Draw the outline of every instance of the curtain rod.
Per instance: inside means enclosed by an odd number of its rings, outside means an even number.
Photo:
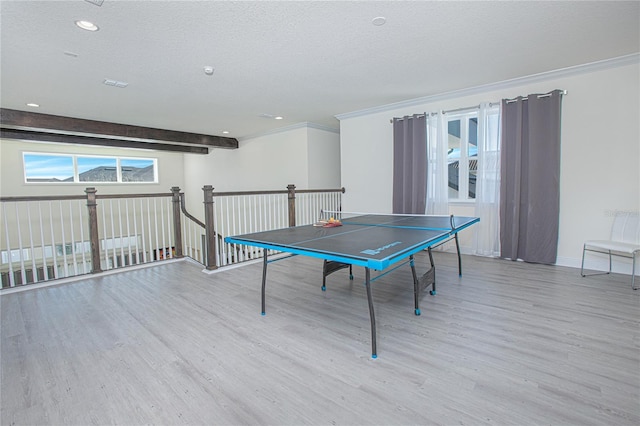
[[[536,97],[540,98],[551,97],[554,91],[551,92],[545,94],[541,94]],[[517,102],[517,98],[513,98],[515,99],[508,99],[507,98],[506,103],[510,103]],[[563,95],[567,95],[568,91],[566,90],[557,90],[559,91],[561,96]],[[528,100],[528,97],[523,97],[520,99],[524,101]]]
[[[476,105],[474,106],[465,107],[449,110],[443,110],[442,113],[447,114],[475,109],[479,109],[481,105]],[[437,112],[427,113],[426,112],[421,114],[415,114],[416,117],[421,117],[430,115],[432,116],[437,115]],[[544,94],[538,95],[538,98],[542,98],[551,96],[554,91]],[[500,105],[502,102],[492,102],[488,105],[493,106]],[[560,95],[567,95],[568,91],[566,90],[560,90]],[[518,101],[515,99],[508,99],[505,103],[511,103]],[[405,117],[398,117],[397,120],[404,120]],[[528,100],[528,97],[523,97],[522,100]],[[405,118],[412,119],[413,116],[409,116]],[[393,123],[394,119],[390,119],[390,123]]]
[[[441,113],[446,114],[464,111],[469,110],[479,109],[481,105],[477,105],[473,106],[465,107],[449,110],[443,110]],[[426,112],[421,114],[415,114],[411,116],[405,118],[411,119],[415,117],[417,118],[430,115],[431,116],[437,115],[437,112],[427,113]],[[488,104],[491,106],[500,105],[500,102],[493,102]],[[398,120],[404,120],[405,117],[399,117]],[[393,123],[393,119],[390,119],[390,123]]]

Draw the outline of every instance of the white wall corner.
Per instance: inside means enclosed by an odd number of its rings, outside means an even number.
[[[324,125],[310,122],[300,122],[292,125],[281,127],[264,132],[237,138],[239,142],[257,138],[264,136],[287,132],[298,129],[305,128],[311,128],[335,133],[339,134],[339,129]]]

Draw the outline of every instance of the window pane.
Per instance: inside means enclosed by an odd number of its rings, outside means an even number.
[[[24,154],[24,162],[26,182],[73,182],[73,160],[72,156],[32,154]]]
[[[77,161],[79,177],[79,182],[117,182],[116,159],[107,157],[78,157]]]
[[[477,124],[477,118],[475,117],[469,119],[468,132],[469,138],[468,142],[469,174],[468,195],[470,199],[475,199],[476,195],[477,160],[478,153],[477,144],[478,135]]]
[[[477,118],[469,118],[468,124],[469,123],[468,133],[469,137],[468,144],[468,156],[469,158],[477,156],[477,137],[478,139],[477,132]]]
[[[477,158],[469,159],[469,187],[468,185],[469,198],[474,199],[476,198],[476,189],[477,167]]]
[[[122,182],[155,182],[155,173],[154,160],[150,159],[121,159],[120,163],[121,165]]]
[[[449,198],[452,199],[458,198],[459,184],[459,163],[461,151],[460,126],[461,123],[459,119],[457,120],[448,121],[448,176]]]

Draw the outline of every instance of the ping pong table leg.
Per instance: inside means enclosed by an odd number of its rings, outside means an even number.
[[[420,315],[421,313],[419,306],[420,283],[419,283],[415,268],[414,256],[412,254],[409,259],[410,259],[410,265],[412,273],[414,285],[414,311],[415,315]]]
[[[326,277],[331,274],[339,270],[349,267],[349,279],[353,281],[353,276],[352,265],[336,261],[324,260],[323,265],[323,280],[321,290],[326,292]]]
[[[435,264],[433,258],[431,247],[428,248],[428,253],[430,261],[430,264],[433,271],[433,277],[432,288],[430,292],[431,296],[436,294],[436,277]]]
[[[261,308],[262,308],[261,315],[265,315],[265,298],[266,298],[265,294],[266,284],[267,266],[268,262],[267,261],[267,249],[263,249],[263,266],[262,287]]]
[[[414,255],[409,256],[409,263],[411,267],[414,284],[414,311],[415,315],[422,315],[419,306],[420,294],[422,290],[426,290],[427,287],[431,287],[430,294],[435,296],[436,292],[436,274],[435,265],[430,246],[427,250],[428,252],[430,263],[430,269],[425,274],[418,278],[415,267]]]
[[[454,237],[456,245],[458,259],[459,275],[460,276],[462,276],[462,266],[460,249],[458,237],[458,233],[456,232]]]
[[[372,358],[377,358],[376,339],[376,334],[375,317],[373,304],[372,299],[372,295],[370,285],[370,270],[367,266],[365,269],[365,277],[366,275],[365,283],[367,294],[369,308],[370,314],[371,327],[372,343]]]

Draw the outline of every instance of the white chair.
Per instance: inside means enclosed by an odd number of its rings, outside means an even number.
[[[635,283],[635,274],[636,258],[640,253],[640,214],[631,212],[616,212],[611,232],[610,240],[593,240],[585,242],[583,248],[581,273],[582,277],[594,275],[611,274],[612,256],[616,256],[632,258],[632,278],[631,285],[633,290],[636,290]],[[609,254],[609,271],[600,273],[584,274],[584,269],[585,253],[588,251]]]

